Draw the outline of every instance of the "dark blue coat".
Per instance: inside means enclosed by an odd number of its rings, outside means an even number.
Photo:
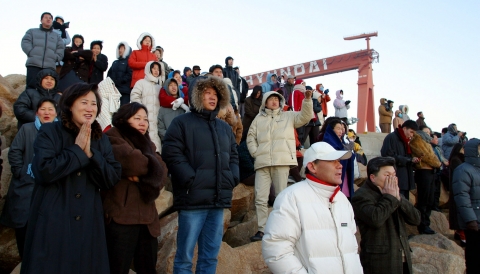
[[[130,94],[131,90],[130,85],[132,77],[132,69],[128,65],[128,56],[125,58],[121,57],[117,60],[114,61],[111,67],[108,72],[107,76],[111,78],[118,90],[122,94]]]
[[[108,67],[108,57],[100,53],[97,57],[97,59],[94,63],[92,59],[93,65],[92,73],[90,76],[89,83],[96,84],[100,83],[104,78],[104,73],[107,69]]]
[[[27,232],[21,273],[109,273],[109,264],[106,243],[102,202],[99,191],[112,188],[120,179],[121,167],[114,157],[108,137],[101,134],[101,129],[97,121],[92,126],[92,136],[99,136],[98,139],[91,138],[91,150],[93,155],[90,159],[75,142],[76,136],[72,126],[68,128],[60,122],[55,122],[42,125],[34,143],[34,151],[35,155],[32,162],[32,169],[35,176],[35,186]]]
[[[216,117],[218,110],[218,106],[216,111],[204,111],[198,112],[195,108],[191,108],[192,112],[176,117],[168,128],[165,135],[162,148],[162,156],[172,176],[172,181],[175,209],[227,208],[231,207],[232,191],[239,181],[239,163],[235,138],[229,125]]]

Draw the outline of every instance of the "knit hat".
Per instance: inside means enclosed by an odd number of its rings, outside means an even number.
[[[62,16],[58,15],[56,17],[55,15],[54,21],[58,20],[56,19],[61,19],[63,23],[64,22],[65,22],[64,18]]]

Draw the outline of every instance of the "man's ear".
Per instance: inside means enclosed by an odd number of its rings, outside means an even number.
[[[374,174],[370,174],[369,178],[371,182],[374,182],[376,176]]]

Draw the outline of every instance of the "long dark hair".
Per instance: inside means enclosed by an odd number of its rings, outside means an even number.
[[[140,109],[144,109],[148,117],[148,111],[145,105],[141,104],[137,102],[131,102],[133,103],[126,104],[122,106],[113,114],[112,119],[112,125],[115,127],[120,127],[125,125],[128,124],[128,119],[129,119],[137,113]]]

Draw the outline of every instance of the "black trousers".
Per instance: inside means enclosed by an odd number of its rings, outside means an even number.
[[[434,170],[423,169],[415,170],[415,182],[417,186],[417,201],[416,208],[420,211],[421,215],[421,222],[419,226],[418,225],[419,230],[423,230],[426,227],[430,227],[430,219],[431,211],[434,205],[435,177]]]
[[[122,225],[112,221],[106,225],[106,234],[110,268],[110,273],[121,274],[123,273],[128,274],[132,261],[134,265],[136,273],[156,273],[156,267],[158,246],[157,238],[152,236],[149,231],[147,225]]]
[[[26,85],[27,87],[36,88],[36,82],[35,82],[37,74],[42,70],[42,68],[33,66],[27,66],[26,81]]]
[[[308,135],[309,139],[310,146],[315,142],[319,134],[319,126],[305,126],[303,137],[302,139],[299,139],[303,147],[305,144],[305,142],[307,138]]]
[[[130,94],[123,94],[122,92],[120,100],[121,106],[125,105],[126,104],[130,103]]]
[[[466,268],[466,274],[476,274],[480,273],[480,231],[465,230],[466,242],[465,254]]]
[[[15,235],[18,249],[20,257],[21,258],[23,259],[24,248],[26,235],[27,229],[27,223],[24,227],[16,228],[15,229]]]
[[[441,179],[440,174],[435,174],[434,177],[434,197],[433,208],[435,209],[439,209],[439,201],[441,193]]]

